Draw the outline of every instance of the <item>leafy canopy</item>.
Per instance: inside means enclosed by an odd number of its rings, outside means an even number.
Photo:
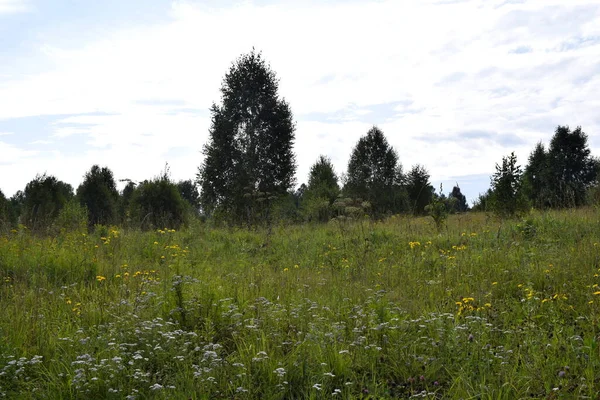
[[[112,171],[107,167],[100,168],[98,165],[93,165],[89,171],[85,174],[83,182],[77,189],[77,197],[81,205],[87,208],[89,225],[93,226],[97,224],[107,225],[115,223],[117,218],[117,207],[119,195]]]
[[[295,127],[290,106],[278,96],[278,81],[274,73],[263,59],[261,54],[254,51],[243,55],[234,62],[224,79],[221,87],[222,105],[213,104],[211,109],[212,123],[209,132],[209,139],[203,151],[205,157],[198,173],[198,179],[201,189],[201,203],[205,212],[209,214],[219,210],[235,220],[249,219],[256,207],[269,203],[271,198],[284,195],[293,185],[296,166],[295,157],[292,150]]]
[[[389,212],[395,212],[398,206],[398,201],[399,184],[401,180],[401,167],[399,166],[397,153],[389,144],[382,131],[374,125],[358,142],[352,152],[349,162],[344,190],[346,195],[368,201],[374,213],[380,215]]]

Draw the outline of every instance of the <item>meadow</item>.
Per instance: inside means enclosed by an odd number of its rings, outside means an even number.
[[[600,308],[600,210],[588,209],[534,213],[521,220],[501,221],[479,212],[451,216],[439,233],[429,218],[393,217],[380,221],[338,219],[322,225],[275,226],[271,231],[217,228],[196,221],[180,232],[168,228],[147,232],[100,226],[91,234],[86,230],[64,231],[52,237],[38,237],[21,228],[0,236],[0,397],[15,399],[300,399],[461,398],[465,399],[572,398],[600,398],[599,314]]]

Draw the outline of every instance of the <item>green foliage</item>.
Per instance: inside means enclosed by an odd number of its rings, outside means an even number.
[[[270,193],[267,198],[283,196],[293,185],[296,165],[292,147],[295,128],[291,111],[289,105],[278,97],[278,82],[274,72],[270,69],[260,54],[253,51],[248,54],[242,55],[231,67],[224,80],[221,88],[222,102],[221,106],[214,104],[211,109],[212,122],[209,134],[209,140],[203,151],[205,158],[199,170],[198,179],[201,189],[201,202],[204,213],[208,215],[220,214],[232,222],[254,223],[252,217],[260,214],[269,215],[263,210],[273,202],[258,201],[265,198],[258,193]]]
[[[193,211],[194,214],[197,215],[200,209],[200,196],[197,185],[194,181],[190,179],[191,180],[182,180],[177,183],[178,190],[181,196],[189,205]]]
[[[449,202],[450,211],[454,213],[460,213],[468,211],[469,207],[465,197],[462,193],[457,183],[453,188],[448,197],[450,204]]]
[[[426,206],[425,210],[428,214],[433,220],[437,230],[440,232],[444,226],[449,215],[449,210],[455,209],[456,197],[446,198],[443,192],[443,188],[441,183],[440,186],[440,190],[438,195],[434,195],[431,203]]]
[[[403,206],[401,184],[403,178],[396,151],[389,145],[382,131],[374,125],[360,140],[353,150],[349,161],[344,190],[345,195],[366,200],[371,204],[371,211],[373,216],[378,217],[386,214],[400,212]]]
[[[0,189],[0,233],[15,225],[16,220],[12,206],[9,200],[8,200]]]
[[[511,217],[524,212],[528,209],[527,201],[522,190],[522,172],[521,168],[517,163],[517,158],[513,151],[509,156],[503,157],[501,165],[496,164],[496,170],[491,179],[491,188],[492,192],[491,205],[494,212],[501,217]]]
[[[130,180],[126,180],[127,183],[119,195],[118,204],[118,210],[119,220],[122,225],[128,226],[131,222],[130,208],[131,200],[135,191],[136,187],[136,183]]]
[[[425,207],[430,204],[435,192],[433,187],[430,182],[430,175],[424,166],[416,164],[409,172],[406,179],[406,184],[409,202],[410,202],[411,209],[414,215],[424,215],[426,212]]]
[[[308,185],[306,189],[305,195],[309,197],[313,196],[327,199],[332,203],[336,200],[340,193],[338,179],[331,161],[327,156],[320,155],[317,161],[313,165],[310,170],[309,175]]]
[[[334,216],[334,209],[333,204],[340,194],[340,190],[338,182],[338,178],[334,170],[332,162],[328,157],[321,155],[310,170],[309,176],[308,185],[301,195],[303,204],[303,209],[308,220],[313,220],[325,222]]]
[[[85,174],[83,182],[77,189],[77,198],[81,205],[87,209],[89,226],[92,227],[97,224],[109,225],[117,222],[119,193],[118,193],[112,171],[106,167],[101,168],[97,165],[93,165],[90,170]]]
[[[133,192],[130,202],[129,211],[132,221],[143,229],[172,228],[178,228],[187,222],[186,205],[185,201],[181,196],[177,185],[170,180],[166,170],[164,174],[151,180],[142,181]]]
[[[544,145],[539,141],[536,146],[529,156],[528,163],[523,174],[523,190],[528,199],[535,208],[542,209],[549,206],[550,198],[550,185],[549,156],[545,149]]]
[[[38,176],[27,184],[23,194],[21,217],[22,223],[31,229],[38,232],[43,232],[52,226],[52,224],[65,204],[73,197],[73,190],[70,185],[57,179],[53,176],[43,175]]]
[[[551,141],[547,156],[548,176],[547,189],[549,193],[549,203],[555,207],[574,207],[584,205],[587,189],[595,183],[597,173],[596,162],[591,156],[587,141],[587,135],[582,131],[581,127],[577,127],[574,131],[570,131],[569,126],[558,126]]]
[[[20,217],[22,213],[25,198],[23,191],[19,190],[9,199],[11,208],[12,218],[15,223],[19,222]]]
[[[70,199],[64,206],[59,213],[54,224],[54,230],[57,232],[72,232],[85,233],[89,226],[89,218],[88,212],[85,206],[75,199]]]
[[[483,212],[492,211],[493,206],[492,205],[492,201],[493,193],[491,189],[489,189],[485,192],[479,194],[478,198],[473,201],[472,211]]]

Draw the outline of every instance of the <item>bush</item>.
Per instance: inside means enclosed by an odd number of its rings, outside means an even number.
[[[92,227],[97,224],[110,224],[116,222],[117,214],[117,205],[119,197],[112,171],[106,167],[102,168],[95,164],[84,176],[84,180],[77,190],[77,197],[81,205],[86,207],[88,211],[89,221],[89,226]]]
[[[50,228],[58,216],[61,210],[68,201],[73,198],[73,190],[70,185],[57,179],[53,176],[48,176],[44,174],[38,176],[27,184],[24,193],[21,218],[23,223],[33,231],[42,232]]]
[[[0,233],[10,228],[14,223],[12,216],[12,208],[10,203],[0,189]]]
[[[55,229],[59,232],[79,232],[83,233],[87,231],[88,223],[88,215],[86,207],[81,205],[78,201],[73,199],[68,202],[65,205],[60,211],[54,224]]]
[[[151,229],[167,227],[172,228],[178,228],[187,222],[188,217],[186,203],[182,198],[179,192],[177,185],[170,181],[166,173],[150,181],[145,181],[139,184],[133,193],[130,205],[130,214],[132,221],[138,224],[143,229]]]

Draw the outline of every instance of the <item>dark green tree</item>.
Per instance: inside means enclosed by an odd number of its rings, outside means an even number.
[[[177,184],[178,189],[181,196],[190,206],[197,215],[200,209],[200,194],[197,186],[195,181],[190,179],[188,180],[180,180]]]
[[[550,205],[557,207],[571,207],[583,205],[587,189],[596,181],[596,166],[587,143],[588,136],[582,131],[581,127],[577,127],[574,131],[570,131],[569,126],[558,126],[550,143],[548,154],[548,186]]]
[[[13,216],[15,222],[18,222],[21,215],[25,199],[23,191],[19,190],[9,199],[11,205]]]
[[[457,183],[453,188],[448,197],[450,200],[455,199],[449,203],[450,211],[455,212],[460,212],[460,213],[468,211],[469,207],[465,197],[462,193]]]
[[[490,187],[486,192],[479,194],[478,198],[474,200],[471,210],[478,212],[484,212],[491,211],[492,207],[492,201],[493,193]]]
[[[311,167],[309,174],[308,186],[305,189],[302,194],[304,202],[304,210],[309,220],[317,219],[323,222],[328,221],[333,215],[334,209],[333,204],[340,194],[338,179],[331,161],[327,156],[320,155],[316,162]]]
[[[538,142],[533,150],[530,154],[528,160],[528,164],[525,168],[523,175],[523,190],[527,198],[535,208],[541,209],[546,207],[550,204],[549,181],[549,158],[544,146],[541,142]]]
[[[84,180],[77,189],[76,197],[81,205],[86,207],[88,215],[88,225],[92,227],[98,224],[107,225],[113,224],[117,222],[118,206],[119,195],[113,175],[112,171],[106,167],[101,168],[97,165],[93,165],[89,171],[84,176]]]
[[[308,184],[305,195],[324,198],[333,203],[340,193],[338,178],[334,170],[333,164],[329,158],[321,154],[310,170]]]
[[[5,196],[0,189],[0,232],[5,229],[9,228],[11,226],[15,223],[13,216],[12,207],[10,202]]]
[[[147,180],[140,183],[135,189],[132,194],[129,206],[129,212],[132,222],[137,223],[143,229],[177,228],[186,223],[186,202],[181,196],[177,185],[171,181],[167,170],[162,175],[151,180]]]
[[[513,151],[509,156],[503,157],[501,165],[496,164],[496,171],[491,178],[491,188],[492,192],[491,205],[494,212],[502,217],[512,217],[527,210],[527,202],[522,189],[522,171],[520,165],[517,164],[517,158]]]
[[[126,186],[124,187],[119,196],[118,209],[119,219],[122,224],[127,224],[131,222],[130,209],[131,200],[135,191],[136,187],[136,183],[129,179],[125,179],[121,182],[127,182]]]
[[[217,210],[225,214],[228,218],[238,222],[245,220],[249,223],[255,222],[253,218],[270,205],[272,200],[285,195],[293,185],[296,166],[293,145],[295,127],[291,110],[287,102],[278,96],[278,81],[275,74],[266,63],[260,54],[254,51],[241,56],[231,67],[221,85],[222,105],[213,104],[211,109],[212,123],[209,132],[209,139],[203,150],[205,158],[198,171],[198,181],[201,188],[201,202],[204,212],[210,215]]]
[[[397,212],[399,208],[398,194],[401,179],[397,153],[388,143],[382,131],[374,125],[358,142],[352,152],[348,166],[344,191],[346,196],[364,200],[370,203],[370,210],[374,216]]]
[[[68,184],[57,179],[54,176],[44,175],[39,175],[27,184],[24,192],[21,217],[22,223],[35,231],[43,231],[50,227],[58,215],[60,211],[68,201],[74,197],[73,192],[73,188]]]
[[[430,175],[424,166],[417,164],[408,172],[406,179],[406,186],[410,207],[414,215],[424,215],[426,212],[425,207],[430,204],[436,191],[430,182]]]

